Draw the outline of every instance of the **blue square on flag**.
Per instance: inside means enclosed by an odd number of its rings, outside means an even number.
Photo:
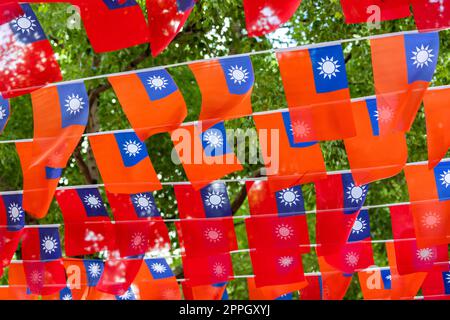
[[[148,193],[142,193],[130,195],[133,206],[136,214],[138,218],[160,217],[161,215],[157,207],[152,193],[146,192]]]
[[[4,100],[0,94],[0,132],[4,132],[3,131],[8,121],[10,114],[10,107],[9,100],[5,99]]]
[[[282,112],[283,121],[285,129],[285,132],[287,136],[289,141],[290,147],[295,148],[302,148],[311,146],[317,144],[317,142],[316,141],[308,142],[298,142],[296,143],[294,139],[294,129],[292,126],[291,119],[289,111],[284,111],[286,112]]]
[[[99,260],[83,260],[84,265],[88,282],[87,286],[91,287],[95,287],[103,273],[104,268],[104,264],[103,261]]]
[[[253,87],[254,81],[254,73],[251,60],[249,56],[242,56],[238,57],[226,58],[219,59],[220,64],[224,73],[229,92],[232,94],[240,95],[245,94]]]
[[[370,223],[369,214],[368,210],[361,210],[353,224],[348,240],[348,242],[355,242],[364,240],[370,237],[371,236],[370,231]]]
[[[217,124],[204,131],[200,136],[202,143],[203,148],[206,156],[219,156],[233,152],[228,144],[225,127],[223,121]]]
[[[18,194],[14,195],[3,195],[3,202],[6,210],[7,226],[7,231],[16,231],[20,230],[24,227],[25,221],[25,212],[22,206],[22,194]]]
[[[378,115],[377,102],[376,98],[372,99],[367,99],[366,102],[366,106],[369,117],[371,123],[372,133],[375,137],[380,135],[379,124]]]
[[[137,5],[136,1],[134,0],[103,0],[103,1],[109,9],[113,10],[114,9],[119,9],[123,8]]]
[[[9,23],[10,28],[12,31],[17,41],[25,44],[29,44],[46,39],[46,36],[34,12],[29,4],[20,4],[24,14],[18,16]]]
[[[195,4],[195,0],[176,0],[177,6],[179,11],[183,11],[184,12],[192,8]]]
[[[440,201],[449,200],[450,198],[450,162],[440,162],[434,169],[434,174],[437,191],[439,198]]]
[[[61,247],[58,228],[39,228],[40,252],[40,256],[41,260],[55,260],[61,258]]]
[[[442,274],[444,285],[445,294],[446,294],[450,295],[450,272],[443,272]]]
[[[206,217],[210,218],[231,216],[232,212],[228,194],[227,189],[225,184],[221,182],[215,182],[201,189],[200,192]]]
[[[343,192],[344,214],[351,214],[359,211],[364,204],[367,194],[369,187],[368,185],[361,185],[359,186],[355,185],[352,175],[350,173],[346,174],[342,174]]]
[[[305,213],[304,200],[302,192],[301,186],[294,186],[289,188],[284,189],[275,193],[277,207],[279,216],[283,216],[298,215]]]
[[[123,132],[121,133],[116,133],[114,134],[121,157],[125,167],[131,167],[136,165],[143,160],[148,157],[148,154],[146,146],[138,137],[134,132]]]
[[[168,96],[174,92],[178,90],[178,88],[175,82],[169,73],[164,69],[152,71],[145,72],[141,72],[137,73],[137,75],[141,81],[146,90],[148,96],[151,101],[156,101],[164,98]]]
[[[108,214],[99,191],[97,188],[86,188],[82,189],[78,189],[76,190],[85,210],[87,217],[94,217],[103,216],[108,217]]]
[[[404,35],[404,39],[408,76],[408,83],[410,84],[416,81],[423,81],[430,82],[432,79],[435,71],[439,53],[439,34],[435,32],[433,33],[426,33],[408,34]]]
[[[342,47],[341,45],[333,45],[324,47],[309,49],[310,58],[313,70],[315,85],[317,93],[326,93],[348,88],[348,84],[344,57]]]
[[[60,300],[73,300],[72,293],[69,287],[65,287],[65,288],[61,290],[59,294],[60,298]]]
[[[381,269],[380,272],[384,287],[385,290],[390,290],[391,288],[391,273],[389,269]]]
[[[148,259],[144,260],[152,276],[155,280],[168,278],[173,276],[173,273],[170,267],[167,263],[167,261],[163,258],[151,258],[153,259]]]
[[[73,83],[75,84],[58,85],[57,88],[59,99],[59,104],[61,112],[62,128],[74,125],[79,125],[84,126],[88,123],[89,109],[89,100],[86,89],[84,83]]]

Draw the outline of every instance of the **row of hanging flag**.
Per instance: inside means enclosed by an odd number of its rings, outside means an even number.
[[[246,186],[251,216],[245,219],[249,251],[255,277],[253,281],[256,288],[284,285],[290,288],[305,281],[302,258],[314,246],[320,261],[348,286],[350,275],[374,265],[369,213],[363,208],[369,185],[356,186],[351,174],[335,174],[315,183],[316,195],[316,245],[310,244],[302,189],[300,185],[274,192],[266,181],[247,181]],[[131,195],[106,193],[115,221],[111,222],[98,188],[58,190],[57,199],[64,217],[65,253],[67,257],[109,252],[105,265],[108,271],[97,289],[112,295],[124,295],[133,282],[147,252],[161,252],[170,250],[169,234],[151,193]],[[182,256],[183,268],[186,284],[192,287],[213,285],[227,282],[234,277],[231,253],[238,249],[230,202],[225,183],[216,182],[198,191],[190,185],[174,185],[180,220],[175,222]],[[447,207],[450,202],[431,194],[432,185],[423,186],[428,179],[416,173],[418,166],[407,167],[406,174],[411,195],[423,195],[420,199],[414,198],[410,205],[394,205],[390,207],[393,241],[388,244],[389,259],[396,274],[410,284],[410,277],[424,280],[428,273],[449,273],[448,243],[450,243],[450,211]],[[4,267],[8,266],[22,238],[23,271],[31,293],[45,295],[52,294],[66,286],[59,231],[57,226],[24,227],[24,216],[20,195],[2,195],[3,220],[1,258]]]

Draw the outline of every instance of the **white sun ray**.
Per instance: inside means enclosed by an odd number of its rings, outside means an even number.
[[[358,263],[360,258],[358,254],[354,252],[348,252],[345,257],[346,264],[352,267],[355,267]]]
[[[342,66],[338,64],[339,62],[336,58],[336,61],[333,56],[330,59],[327,55],[326,58],[321,58],[321,62],[318,62],[319,66],[317,69],[321,71],[319,75],[323,75],[325,80],[328,76],[328,79],[338,76],[335,74],[340,72],[339,68]]]
[[[358,217],[355,221],[352,227],[352,234],[357,234],[362,233],[366,230],[367,226],[367,222],[363,219],[364,218]]]
[[[210,207],[213,209],[217,209],[221,208],[225,204],[227,199],[226,198],[224,194],[219,191],[215,190],[213,190],[208,192],[208,193],[204,198],[204,199],[206,206]]]
[[[279,196],[277,197],[280,199],[281,205],[282,203],[285,207],[290,206],[288,207],[296,206],[298,202],[302,201],[301,200],[301,197],[297,190],[293,188],[286,188],[279,192]]]
[[[435,255],[433,249],[431,248],[421,248],[423,249],[418,249],[416,253],[418,259],[422,261],[429,261],[433,259]]]
[[[354,183],[351,183],[347,188],[346,194],[347,192],[348,197],[346,198],[351,200],[351,203],[361,203],[367,191],[367,187],[365,185],[357,186],[356,187]]]
[[[294,230],[290,225],[286,224],[282,223],[284,224],[278,224],[275,228],[276,237],[282,240],[286,240],[291,239],[294,235]]]
[[[166,272],[167,271],[167,267],[164,265],[160,263],[152,263],[151,266],[151,268],[154,272],[159,273],[161,274]]]
[[[278,263],[281,267],[286,268],[291,266],[294,261],[294,258],[291,256],[283,256],[278,259]]]
[[[62,300],[72,300],[72,296],[69,294],[65,294],[62,298]]]
[[[122,300],[130,300],[132,297],[132,293],[130,289],[129,288],[126,292],[119,296],[119,299]]]
[[[140,143],[135,140],[128,140],[130,141],[126,141],[123,145],[123,149],[128,156],[131,157],[135,157],[141,152],[142,148],[142,147],[141,143]]]
[[[433,53],[432,55],[433,49],[429,48],[429,45],[425,46],[423,44],[419,47],[417,46],[415,52],[413,49],[411,58],[413,61],[413,65],[416,65],[416,68],[422,68],[426,65],[428,68],[428,63],[432,63],[433,61],[434,60],[430,59],[434,57]]]
[[[19,222],[23,215],[22,215],[24,212],[21,206],[18,204],[14,202],[8,206],[8,210],[9,218],[14,222]]]
[[[216,277],[221,277],[225,275],[226,273],[226,267],[221,263],[218,262],[214,264],[213,268],[213,272]]]
[[[445,171],[445,169],[442,174],[440,174],[441,179],[440,180],[442,181],[442,185],[444,185],[447,189],[450,184],[450,170]]]
[[[4,108],[4,107],[0,105],[0,120],[3,120],[6,116],[6,108]]]
[[[92,194],[89,194],[84,197],[84,201],[90,208],[94,209],[98,209],[102,206],[102,202],[97,196]]]
[[[28,33],[26,34],[30,34],[32,31],[35,31],[35,27],[37,27],[36,23],[36,19],[35,21],[32,16],[28,16],[25,14],[23,14],[12,21],[12,26],[17,30],[15,31],[19,31],[23,34]]]
[[[222,240],[223,236],[223,235],[222,231],[217,228],[211,227],[212,228],[208,228],[204,231],[204,235],[205,237],[209,242],[216,243]]]
[[[100,276],[101,274],[101,267],[99,263],[97,263],[93,262],[95,263],[90,263],[88,267],[88,271],[90,275],[92,278],[96,278]]]
[[[441,218],[437,213],[433,212],[428,212],[424,214],[421,219],[422,226],[423,226],[428,229],[433,229],[440,225],[441,221]]]
[[[203,140],[210,146],[214,148],[218,148],[222,147],[224,143],[224,139],[221,131],[216,129],[208,129],[203,136]]]
[[[379,106],[381,107],[377,107],[377,109],[374,114],[375,117],[377,121],[379,121],[382,123],[388,123],[392,121],[394,114],[393,108],[385,106],[387,107]]]
[[[56,240],[51,236],[45,236],[43,240],[42,239],[42,244],[41,244],[43,249],[46,254],[50,254],[56,252],[57,247],[58,249],[58,244]]]
[[[300,138],[304,138],[308,136],[311,132],[311,128],[310,127],[306,122],[302,121],[294,121],[291,125],[291,129],[290,129],[294,136]]]
[[[84,102],[82,97],[81,97],[77,94],[73,94],[68,96],[65,100],[66,104],[65,103],[66,111],[67,113],[68,111],[71,115],[75,114],[80,113],[83,108],[84,108],[85,102]]]
[[[36,285],[41,284],[43,280],[43,276],[41,272],[37,270],[33,270],[30,275],[29,278],[29,279],[31,283]]]
[[[445,277],[445,280],[448,281],[446,282],[450,284],[450,273],[447,273]]]
[[[162,90],[166,88],[168,84],[168,80],[164,77],[160,76],[151,76],[147,79],[147,83],[151,86],[149,87],[155,90]]]
[[[244,67],[240,66],[234,65],[236,66],[231,66],[228,70],[228,76],[229,74],[231,80],[234,81],[235,85],[237,82],[240,86],[242,83],[246,83],[248,78],[249,74],[248,70],[243,68]]]
[[[139,209],[141,210],[145,210],[146,212],[150,212],[153,208],[154,204],[153,206],[152,200],[148,195],[144,194],[138,194],[134,196],[134,202]]]
[[[132,235],[130,242],[131,247],[136,250],[138,249],[140,250],[144,248],[145,246],[146,238],[143,233],[139,232],[137,232]]]

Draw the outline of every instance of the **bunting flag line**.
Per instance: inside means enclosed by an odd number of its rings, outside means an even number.
[[[410,17],[409,0],[340,0],[341,5],[345,16],[345,22],[349,24],[385,21]],[[376,19],[371,20],[370,18],[374,16],[377,13]]]
[[[24,270],[23,262],[15,261],[9,266],[8,273],[8,282],[13,300],[39,300],[39,295],[35,294],[32,294],[27,284],[27,279]]]
[[[428,272],[422,286],[422,292],[425,300],[450,300],[450,264],[443,270],[438,268]]]
[[[321,286],[322,300],[342,300],[346,294],[352,280],[352,274],[344,273],[327,263],[325,257],[318,256],[319,268],[321,276]]]
[[[233,267],[230,254],[226,253],[227,254],[222,254],[199,256],[191,256],[187,255],[182,257],[182,260],[184,269],[184,273],[187,285],[192,286],[196,286],[209,285],[227,282],[233,279],[234,276]]]

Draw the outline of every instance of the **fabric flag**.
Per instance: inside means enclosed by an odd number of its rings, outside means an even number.
[[[307,286],[301,290],[300,289],[299,295],[300,293],[300,300],[325,300],[323,296],[323,286],[322,277],[319,275],[306,275],[305,278],[307,282]]]
[[[428,0],[430,1],[422,0],[411,0],[415,22],[418,29],[422,31],[436,30],[450,27],[450,0],[434,0],[436,1]]]
[[[105,250],[110,249],[114,240],[112,236],[114,230],[104,203],[99,191],[97,188],[82,188],[78,189],[72,189],[58,190],[56,193],[56,199],[60,207],[64,219],[65,241],[65,252],[67,256],[75,256],[93,254]]]
[[[450,199],[450,175],[450,162],[442,161],[432,169],[429,169],[427,165],[411,165],[404,168],[405,175],[407,182],[409,194],[411,202],[416,202],[430,200],[435,200],[444,201]]]
[[[188,255],[213,255],[227,252],[238,249],[231,208],[226,185],[221,182],[215,182],[197,191],[190,185],[178,185],[174,186],[174,190],[177,201],[179,214],[181,220],[179,224],[180,236],[183,240],[183,246]]]
[[[39,22],[30,5],[26,4],[9,3],[0,6],[0,34],[1,38],[0,45],[0,65],[2,66],[0,74],[0,92],[4,98],[10,98],[28,93],[48,83],[56,82],[62,80],[62,78],[59,66],[54,56],[53,50]]]
[[[13,290],[11,287],[7,286],[0,286],[0,300],[2,301],[15,300],[15,295],[13,294]]]
[[[232,280],[234,275],[232,262],[230,254],[226,253],[227,254],[222,254],[198,256],[191,256],[187,255],[182,257],[185,279],[186,277],[186,284],[190,286],[195,286],[208,285],[226,282]]]
[[[377,118],[378,106],[376,99],[367,99],[364,101],[353,102],[352,106],[356,129],[356,136],[351,138],[344,139],[345,146],[352,174],[356,184],[364,184],[391,177],[398,174],[402,170],[406,163],[408,153],[405,134],[402,132],[397,132],[381,135],[379,130],[380,126]]]
[[[61,246],[58,227],[40,227],[38,228],[28,228],[24,229],[22,241],[22,249],[23,267],[26,275],[27,283],[31,293],[35,294],[46,295],[52,294],[59,291],[66,286],[66,276],[64,266],[61,257]]]
[[[286,285],[301,282],[305,280],[303,270],[302,259],[300,254],[301,252],[297,249],[261,250],[251,250],[250,253],[255,279],[255,284],[257,288],[260,287],[276,285]]]
[[[249,300],[281,300],[281,297],[287,296],[291,296],[293,291],[294,292],[302,290],[310,284],[307,281],[307,276],[306,280],[296,283],[284,285],[279,285],[259,287],[256,286],[254,278],[247,278],[247,284],[249,296]]]
[[[10,117],[10,112],[11,114],[10,108],[10,104],[8,99],[4,99],[0,94],[0,134],[3,133],[4,130],[7,124]]]
[[[424,95],[434,74],[439,53],[439,33],[414,33],[387,37],[375,38],[370,41],[371,48],[375,90],[378,102],[377,115],[381,135],[398,131],[409,131]]]
[[[306,253],[310,252],[310,246],[308,230],[304,206],[304,200],[301,186],[295,186],[275,192],[272,192],[267,181],[247,181],[246,186],[251,216],[245,220],[249,244],[249,248],[263,249],[292,248],[301,248],[301,253]]]
[[[201,126],[195,125],[185,126],[172,132],[171,137],[175,147],[176,152],[188,178],[196,190],[200,189],[212,182],[236,171],[242,170],[243,168],[233,151],[233,145],[228,143],[225,127],[223,121],[205,130]]]
[[[95,288],[103,273],[104,267],[104,263],[102,260],[90,259],[64,259],[64,264],[67,276],[67,284],[71,291],[73,300],[92,300],[95,296]]]
[[[121,132],[121,133],[97,135],[88,137],[92,149],[100,172],[102,176],[107,192],[132,194],[137,193],[158,190],[162,188],[161,184],[154,169],[148,154],[146,146],[138,137],[134,132]]]
[[[74,300],[73,297],[71,289],[69,287],[65,287],[57,293],[45,296],[42,296],[42,300]]]
[[[199,119],[212,124],[225,120],[247,116],[252,114],[251,96],[255,79],[252,63],[249,56],[241,56],[237,57],[223,58],[189,64],[189,67],[194,74],[202,95],[202,105]]]
[[[134,281],[139,291],[139,295],[141,300],[181,300],[181,295],[177,281],[170,267],[164,258],[151,258],[149,259],[145,259]]]
[[[0,277],[3,273],[3,269],[8,266],[16,251],[21,238],[25,222],[25,213],[22,207],[22,194],[12,194],[10,195],[1,195],[0,198]]]
[[[330,174],[326,179],[315,182],[316,194],[316,243],[320,245],[317,248],[317,254],[320,256],[332,254],[340,247],[345,245],[351,235],[351,233],[360,210],[364,204],[369,189],[369,185],[356,185],[351,174]],[[362,224],[357,226],[362,228]]]
[[[450,146],[450,136],[449,132],[450,126],[450,108],[447,102],[450,97],[450,89],[443,89],[441,90],[430,90],[425,94],[424,99],[425,114],[427,133],[428,161],[429,167],[430,169],[436,166],[445,156]]]
[[[445,271],[438,269],[433,270],[428,272],[422,286],[422,293],[425,300],[450,300],[450,266],[446,267]]]
[[[170,74],[164,69],[151,71],[140,72],[119,76],[109,77],[108,79],[113,87],[118,98],[127,117],[139,138],[143,141],[155,134],[172,130],[179,126],[183,121],[187,114],[186,104],[182,95]]]
[[[351,105],[344,55],[341,44],[301,50],[278,52],[277,57],[291,117],[294,142],[306,142],[328,140],[336,140],[356,136]]]
[[[272,0],[243,0],[244,11],[246,23],[246,28],[249,36],[252,37],[262,36],[275,30],[288,21],[295,13],[297,9],[301,4],[301,0],[286,0],[282,1]]]
[[[138,3],[134,0],[70,0],[70,2],[80,8],[80,14],[88,37],[95,52],[100,53],[114,51],[145,43],[149,40],[145,17]]]
[[[12,261],[8,269],[8,283],[10,288],[11,294],[13,300],[39,300],[39,295],[31,293],[27,283],[27,278],[24,271],[23,261]]]
[[[167,228],[156,205],[152,192],[146,192],[135,194],[115,194],[106,192],[115,221],[116,239],[115,247],[119,250],[121,256],[131,256],[143,254],[149,251],[160,250],[170,250],[170,241]]]
[[[139,300],[138,296],[133,287],[129,287],[124,293],[120,295],[115,295],[116,300],[120,300],[119,301],[123,300],[128,301],[135,300]]]
[[[294,142],[293,126],[289,112],[282,112],[262,115],[256,115],[253,117],[257,128],[263,157],[270,187],[273,190],[279,190],[290,187],[294,185],[309,183],[322,178],[326,177],[326,170],[321,148],[317,142],[299,143]]]
[[[447,263],[449,258],[447,245],[443,245],[427,247],[419,247],[416,242],[413,222],[413,218],[410,207],[408,205],[390,206],[391,221],[392,223],[392,229],[395,249],[395,254],[398,274],[401,275],[409,274],[419,272],[426,272],[431,270],[435,267],[442,267],[442,265]]]
[[[161,53],[172,41],[176,37],[188,18],[197,0],[170,0],[166,1],[148,0],[146,2],[149,22],[148,21],[149,29],[149,38],[151,46],[152,55],[155,57]]]
[[[373,23],[383,21],[405,18],[410,16],[409,4],[409,0],[340,0],[345,17],[346,24],[363,23],[371,22]]]
[[[352,274],[344,273],[329,264],[324,257],[319,256],[318,259],[319,267],[321,275],[322,293],[322,300],[342,300],[346,294],[352,280]]]
[[[228,300],[228,295],[226,287],[227,283],[219,283],[210,285],[196,286],[190,286],[183,282],[182,281],[182,285],[183,295],[185,300]]]

